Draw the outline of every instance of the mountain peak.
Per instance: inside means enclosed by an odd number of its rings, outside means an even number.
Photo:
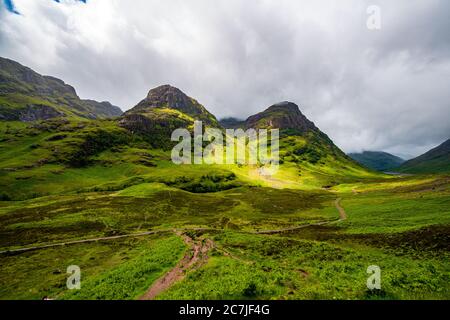
[[[181,98],[183,97],[187,97],[187,95],[185,94],[179,89],[175,87],[168,84],[166,84],[150,89],[150,90],[147,96],[147,99],[151,100],[152,99],[160,99],[161,97],[165,97],[168,99],[172,97],[177,97]]]
[[[188,114],[201,114],[203,111],[198,102],[193,99],[189,97],[179,89],[170,85],[163,85],[153,88],[148,92],[147,97],[136,105],[132,110],[135,111],[144,111],[150,108],[166,108],[175,109],[184,112]]]
[[[284,101],[277,103],[269,107],[267,110],[283,109],[293,112],[300,111],[299,107],[295,103],[287,101]]]
[[[283,101],[269,107],[264,111],[248,118],[245,125],[249,128],[270,128],[289,129],[293,129],[302,133],[310,131],[319,131],[315,125],[303,115],[298,106],[294,103],[287,101]]]
[[[195,100],[191,98],[179,89],[173,86],[166,84],[154,88],[149,91],[147,97],[137,105],[146,108],[150,107],[175,109],[190,115],[199,115],[205,112],[203,107]]]
[[[214,126],[219,126],[216,118],[212,114],[207,111],[207,109],[196,100],[190,97],[176,87],[166,84],[154,88],[149,91],[146,98],[140,102],[133,108],[127,112],[128,114],[143,113],[149,112],[156,108],[162,109],[165,108],[177,110],[197,120],[204,121],[206,124]]]

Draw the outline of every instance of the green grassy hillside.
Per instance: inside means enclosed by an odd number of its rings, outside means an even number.
[[[445,299],[449,297],[448,274],[448,245],[450,213],[444,204],[450,200],[449,180],[398,178],[367,183],[351,183],[334,187],[331,191],[282,189],[246,187],[206,194],[197,194],[156,183],[143,183],[115,191],[90,191],[11,202],[0,202],[1,246],[3,250],[91,238],[138,233],[147,230],[162,231],[154,235],[82,243],[15,254],[2,254],[0,298],[41,299],[46,296],[59,299],[133,299],[139,297],[160,276],[175,265],[186,248],[172,229],[209,228],[209,231],[185,231],[193,238],[213,241],[215,245],[205,265],[189,272],[187,276],[159,295],[157,299],[237,299],[252,298],[299,299]],[[65,288],[65,268],[72,264],[80,265],[83,271],[82,290],[70,291]],[[373,292],[365,287],[367,266],[375,264],[380,266],[383,275],[382,290]],[[340,221],[333,201],[340,196],[348,217],[346,221]],[[262,230],[283,230],[287,231],[264,234]],[[327,220],[328,225],[314,225]]]
[[[437,147],[416,158],[410,160],[406,162],[402,165],[395,170],[399,172],[410,173],[426,173],[450,173],[450,139],[449,139]]]
[[[392,170],[400,165],[406,161],[391,154],[384,152],[369,151],[365,151],[361,153],[352,153],[348,154],[349,157],[368,168],[378,171],[384,172]]]
[[[18,122],[0,122],[0,176],[0,196],[4,199],[19,200],[67,192],[80,192],[93,189],[106,191],[144,182],[160,182],[170,186],[174,184],[190,190],[216,190],[242,184],[289,187],[298,189],[327,188],[339,183],[357,179],[371,179],[379,177],[352,163],[331,145],[321,145],[321,141],[314,137],[286,136],[280,140],[280,169],[272,179],[259,175],[257,167],[236,165],[204,165],[178,166],[172,163],[169,150],[155,148],[154,136],[150,134],[136,134],[120,126],[120,121],[110,120],[82,121],[71,121],[59,119],[29,124]],[[222,175],[233,175],[233,179],[212,181],[204,177],[217,174]],[[161,108],[162,118],[169,114]]]
[[[450,175],[408,175],[390,176],[366,169],[347,156],[291,103],[277,104],[241,123],[245,128],[280,128],[280,169],[272,176],[261,174],[260,164],[198,165],[175,165],[171,160],[170,131],[180,127],[192,129],[193,120],[204,120],[208,126],[217,125],[215,117],[196,101],[172,87],[164,86],[152,91],[139,106],[118,119],[88,119],[78,115],[31,121],[0,121],[0,299],[137,299],[144,296],[154,299],[449,299]],[[66,286],[69,265],[79,266],[82,273],[81,290],[69,290]],[[382,277],[381,289],[367,289],[367,268],[373,265],[380,266]],[[182,269],[181,276],[172,277],[167,286],[158,285],[166,274],[177,274],[177,268]],[[11,95],[2,95],[4,105],[15,103]],[[59,111],[69,106],[45,100]]]
[[[48,76],[43,76],[24,66],[14,61],[0,57],[0,120],[10,120],[31,121],[61,117],[72,118],[78,119],[83,118],[91,119],[112,117],[121,115],[122,111],[118,107],[114,106],[107,102],[99,102],[92,100],[81,100],[78,96],[74,88],[66,84],[62,80]]]

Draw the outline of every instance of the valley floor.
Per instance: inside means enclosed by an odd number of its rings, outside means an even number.
[[[450,299],[450,267],[449,263],[450,241],[450,178],[446,176],[411,176],[352,183],[341,183],[330,188],[303,190],[281,185],[277,179],[273,188],[268,185],[254,186],[246,185],[212,193],[192,193],[156,182],[138,183],[117,191],[90,191],[55,195],[20,201],[0,201],[0,299],[308,299]],[[66,271],[71,264],[81,268],[81,290],[68,290],[65,284],[69,275]],[[381,290],[368,290],[367,285],[367,267],[377,265],[381,271]]]

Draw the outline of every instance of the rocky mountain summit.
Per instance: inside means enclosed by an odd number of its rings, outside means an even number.
[[[73,87],[54,77],[43,76],[11,60],[0,58],[0,120],[9,120],[29,122],[48,120],[49,127],[52,118],[64,118],[63,131],[67,131],[71,121],[76,122],[80,120],[109,118],[121,115],[114,121],[106,123],[92,121],[78,139],[79,144],[77,154],[70,151],[73,146],[60,149],[67,153],[59,153],[53,157],[69,164],[84,165],[94,161],[93,157],[101,150],[128,143],[133,139],[147,143],[153,148],[167,150],[171,149],[175,142],[171,140],[172,133],[179,128],[185,128],[192,132],[195,119],[203,122],[203,127],[221,128],[266,129],[280,129],[280,143],[284,150],[280,156],[282,161],[294,162],[300,165],[304,163],[321,166],[330,167],[332,163],[340,163],[336,170],[347,170],[344,168],[361,168],[357,164],[343,153],[329,138],[304,116],[297,105],[291,102],[283,102],[272,105],[262,112],[251,116],[245,121],[233,119],[219,123],[214,115],[195,99],[187,95],[179,89],[170,85],[164,85],[151,89],[145,98],[134,107],[122,115],[120,109],[107,102],[80,99]]]
[[[301,112],[297,104],[285,101],[272,105],[265,110],[249,117],[244,121],[233,118],[228,118],[222,119],[220,123],[225,128],[235,129],[239,128],[244,129],[279,129],[281,141],[281,144],[285,146],[285,149],[291,149],[291,151],[282,154],[282,159],[286,158],[296,162],[306,161],[313,164],[322,164],[329,162],[339,163],[339,167],[355,167],[359,166],[339,149],[328,136],[324,133],[311,121]]]
[[[298,131],[300,133],[305,133],[309,131],[319,131],[315,125],[303,115],[298,106],[294,103],[285,101],[285,102],[278,103],[271,106],[264,111],[250,117],[246,120],[245,124],[247,128],[270,128],[289,129]]]
[[[135,134],[139,134],[147,138],[154,147],[169,148],[171,144],[170,139],[172,133],[175,129],[182,128],[192,129],[195,120],[203,121],[204,126],[215,127],[213,128],[221,127],[215,116],[208,112],[207,109],[196,100],[188,96],[179,89],[169,85],[163,85],[150,90],[146,98],[139,102],[136,106],[125,113],[119,122],[120,126]]]
[[[202,120],[206,125],[219,127],[217,119],[208,110],[196,100],[188,96],[179,89],[169,85],[163,85],[158,87],[157,87],[150,90],[147,97],[140,102],[133,108],[127,112],[127,114],[144,113],[154,111],[155,108],[164,109],[171,109],[176,110],[186,115],[191,117],[195,120]]]

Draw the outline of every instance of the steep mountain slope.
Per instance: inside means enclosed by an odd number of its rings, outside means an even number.
[[[353,153],[347,154],[354,160],[368,168],[378,171],[387,171],[396,168],[406,161],[401,158],[385,152],[371,151],[365,151],[361,153]]]
[[[350,158],[335,145],[331,139],[304,116],[297,105],[291,102],[282,102],[271,106],[264,111],[249,117],[243,124],[246,129],[252,128],[257,129],[271,129],[276,128],[280,129],[280,161],[288,167],[294,165],[299,171],[300,176],[304,177],[308,176],[312,179],[330,181],[329,176],[364,176],[368,174],[367,170]],[[328,177],[323,179],[324,175]]]
[[[59,117],[69,117],[93,119],[120,116],[123,112],[117,107],[112,105],[107,102],[98,102],[91,100],[83,100],[79,98],[75,90],[72,86],[65,84],[62,80],[48,76],[43,76],[24,66],[14,61],[0,57],[0,119],[5,120],[18,120],[26,122],[38,120],[44,120]]]
[[[420,156],[410,160],[406,162],[396,169],[396,171],[407,173],[445,173],[450,172],[450,139],[444,142],[444,143]]]
[[[247,184],[281,188],[294,188],[313,189],[332,186],[365,178],[379,178],[376,174],[369,172],[344,154],[333,142],[302,114],[294,103],[277,104],[243,122],[244,128],[279,128],[281,132],[280,149],[280,167],[275,176],[268,178],[255,165],[207,165],[177,166],[171,160],[171,147],[178,142],[171,141],[171,133],[178,128],[187,128],[191,130],[195,119],[204,120],[206,126],[221,128],[215,117],[196,101],[175,88],[168,86],[162,86],[149,91],[148,97],[118,119],[93,119],[88,121],[75,115],[28,123],[13,121],[0,121],[0,199],[23,199],[50,194],[62,189],[69,191],[105,191],[120,190],[126,187],[145,182],[156,182],[192,192],[214,192]],[[55,95],[51,91],[44,105],[57,113],[62,109],[48,101]],[[73,96],[69,86],[56,82],[62,86],[57,90],[68,90],[67,96]],[[10,193],[11,187],[21,192]],[[3,85],[8,86],[11,82],[5,81]],[[63,112],[69,112],[69,105]]]
[[[170,140],[171,134],[176,128],[185,128],[192,129],[195,120],[202,120],[204,126],[215,127],[221,127],[214,115],[208,112],[204,106],[178,89],[169,85],[163,85],[150,90],[146,98],[124,114],[119,123],[120,126],[127,129],[131,132],[147,137],[153,146],[159,148],[169,148],[172,144]]]
[[[272,105],[264,111],[250,117],[246,120],[245,124],[247,128],[278,128],[283,132],[289,134],[304,134],[308,132],[315,132],[319,133],[320,131],[314,124],[303,115],[296,104],[287,101]]]
[[[214,115],[207,111],[207,109],[196,100],[188,96],[179,89],[169,85],[163,85],[158,87],[157,87],[150,90],[146,98],[141,101],[132,109],[126,112],[126,114],[134,114],[138,113],[141,114],[150,113],[158,109],[162,110],[167,109],[175,110],[184,114],[194,119],[203,121],[206,125],[219,127],[218,122]]]

